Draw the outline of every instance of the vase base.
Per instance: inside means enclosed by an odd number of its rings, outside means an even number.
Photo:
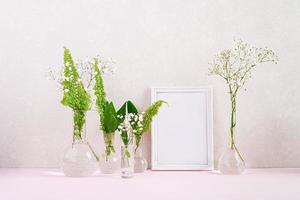
[[[245,168],[245,164],[237,152],[236,149],[232,148],[226,148],[219,160],[219,170],[221,174],[228,175],[236,175],[241,174],[244,172]]]
[[[121,177],[125,179],[132,178],[133,177],[133,173],[131,172],[126,171],[122,171],[121,173]]]

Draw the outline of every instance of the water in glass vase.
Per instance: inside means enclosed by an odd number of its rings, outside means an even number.
[[[105,133],[103,134],[105,145],[105,151],[102,155],[100,159],[99,164],[100,169],[103,174],[112,174],[119,170],[120,166],[119,160],[117,154],[116,156],[114,140],[115,136],[114,133]]]
[[[222,174],[240,174],[244,172],[245,168],[245,164],[238,152],[235,148],[231,148],[229,147],[225,149],[225,150],[222,154],[219,160],[219,169]]]
[[[142,148],[140,145],[138,148],[137,146],[135,150],[134,163],[134,172],[137,173],[141,173],[145,172],[148,167],[148,163],[146,159],[143,157]]]
[[[129,145],[125,146],[122,146],[121,149],[121,177],[124,178],[132,178],[134,174],[134,145]]]
[[[109,154],[111,155],[107,155],[105,152],[101,157],[99,162],[100,170],[103,174],[112,174],[118,171],[119,167],[119,161],[117,155],[114,153]]]
[[[62,168],[63,172],[66,176],[73,177],[80,177],[91,176],[96,172],[98,167],[98,163],[96,158],[92,150],[87,142],[83,141],[76,141],[70,146],[72,147],[67,148],[64,154],[62,161]]]
[[[67,176],[72,177],[82,177],[91,176],[97,172],[98,168],[98,158],[92,148],[89,144],[85,139],[85,125],[81,130],[77,128],[79,126],[74,125],[73,140],[72,145],[67,148],[66,149],[63,155],[61,165],[63,173]],[[85,118],[84,121],[85,123]]]

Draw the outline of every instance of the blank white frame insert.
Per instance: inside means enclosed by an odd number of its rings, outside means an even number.
[[[152,103],[158,100],[164,100],[169,104],[162,106],[159,113],[155,118],[152,124],[152,132],[151,136],[152,142],[152,153],[151,158],[152,162],[152,170],[213,170],[213,92],[211,87],[179,88],[154,87],[151,91],[151,99]]]

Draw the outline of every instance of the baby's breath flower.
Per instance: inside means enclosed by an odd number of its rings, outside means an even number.
[[[233,49],[229,50],[225,50],[221,51],[218,55],[216,55],[212,63],[210,63],[211,67],[209,69],[209,75],[217,75],[224,79],[228,86],[232,110],[231,108],[230,129],[230,136],[231,138],[230,147],[235,149],[243,162],[243,158],[237,149],[234,142],[234,128],[236,125],[236,99],[238,91],[240,90],[251,77],[252,69],[259,64],[267,62],[272,62],[277,63],[278,59],[274,51],[268,48],[259,48],[252,46],[245,42],[241,40],[237,40]]]

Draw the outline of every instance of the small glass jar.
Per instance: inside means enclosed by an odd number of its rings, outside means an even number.
[[[134,172],[137,173],[142,173],[146,171],[148,167],[148,163],[146,159],[143,156],[142,149],[141,145],[137,147],[136,146],[134,157]]]
[[[121,177],[124,178],[132,178],[134,174],[134,149],[135,149],[134,145],[130,144],[122,146],[121,147]]]
[[[73,140],[72,145],[67,148],[66,149],[63,155],[61,165],[63,173],[67,176],[72,177],[82,177],[91,176],[95,174],[95,173],[98,169],[98,157],[89,144],[86,140],[85,135],[86,129],[85,124],[81,130],[76,127],[79,127],[74,124]],[[83,118],[84,122],[85,122],[85,117]]]

